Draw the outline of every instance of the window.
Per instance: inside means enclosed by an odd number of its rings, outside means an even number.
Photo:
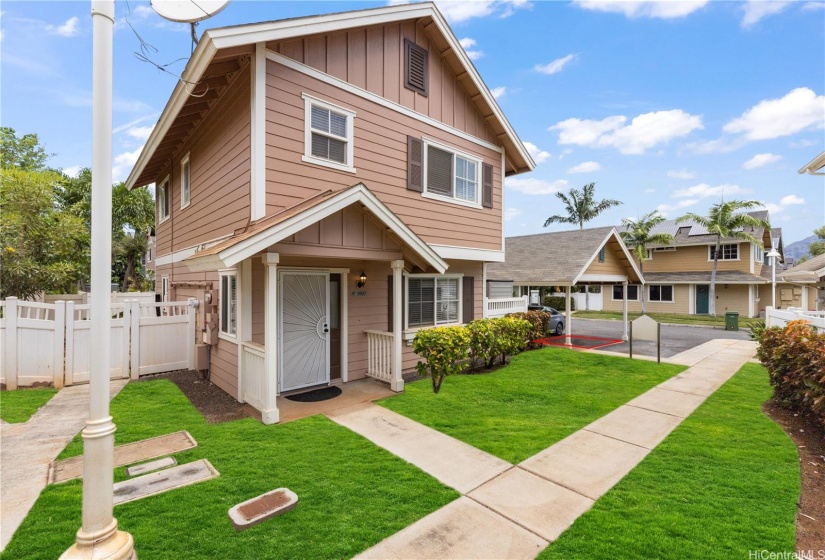
[[[627,285],[627,297],[628,301],[638,301],[638,285]],[[623,286],[620,284],[613,286],[612,299],[614,300],[623,301]]]
[[[763,247],[757,244],[753,244],[753,260],[760,263],[764,261],[764,251]]]
[[[404,87],[425,96],[428,96],[428,51],[408,39],[405,39],[405,66]]]
[[[605,263],[606,257],[606,247],[603,246],[599,251],[598,256],[598,262],[601,263]]]
[[[739,260],[738,253],[738,244],[724,244],[720,246],[719,251],[718,260]],[[715,246],[709,246],[709,259],[710,261],[714,260]]]
[[[460,315],[460,277],[443,277],[409,276],[407,284],[407,324],[409,328],[454,323],[458,323]]]
[[[480,191],[479,186],[481,163],[478,159],[454,151],[446,147],[425,142],[425,195],[433,198],[446,199],[475,206],[479,204]]]
[[[169,302],[169,286],[170,288],[169,280],[169,276],[162,276],[161,293],[161,302]]]
[[[666,246],[668,247],[658,247],[653,249],[654,252],[669,252],[676,251],[676,248],[671,246]]]
[[[355,113],[319,100],[304,94],[305,108],[305,153],[303,157],[303,161],[355,173],[353,162],[353,122]]]
[[[652,260],[653,258],[653,250],[651,249],[647,249],[646,252],[646,256],[644,260]]]
[[[649,288],[649,302],[673,302],[673,285],[651,285]]]
[[[190,203],[190,160],[188,152],[181,162],[181,209],[186,208]]]
[[[220,292],[219,296],[220,310],[220,316],[219,333],[233,337],[235,337],[237,329],[237,272],[222,272],[220,275]]]
[[[170,204],[169,203],[169,178],[167,177],[162,181],[160,186],[157,191],[158,217],[158,223],[162,222],[169,217]]]

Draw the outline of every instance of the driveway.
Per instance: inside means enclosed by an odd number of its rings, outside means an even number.
[[[668,358],[712,340],[717,339],[750,340],[749,330],[727,331],[719,327],[705,327],[685,325],[661,325],[661,358]],[[574,335],[621,339],[623,332],[622,320],[581,319],[573,315],[572,326]],[[650,356],[656,356],[656,342],[636,340],[633,345],[634,354]],[[627,354],[629,350],[629,345],[626,341],[622,343],[603,347],[599,350]]]

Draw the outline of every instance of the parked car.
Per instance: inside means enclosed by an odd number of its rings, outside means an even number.
[[[561,335],[564,334],[564,315],[554,308],[537,304],[532,304],[528,305],[528,311],[542,311],[549,314],[548,325],[548,331],[557,335]]]

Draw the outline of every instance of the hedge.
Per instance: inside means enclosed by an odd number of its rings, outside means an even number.
[[[546,296],[544,300],[544,305],[552,307],[557,310],[563,312],[565,311],[565,296]],[[570,311],[575,311],[575,298],[571,297],[570,302]]]
[[[534,341],[545,338],[549,335],[550,314],[547,312],[535,310],[531,311],[508,314],[508,316],[524,320],[530,324],[530,329],[527,335],[528,345],[532,346]]]
[[[791,321],[785,328],[773,327],[764,330],[759,339],[758,357],[768,370],[775,397],[782,405],[792,408],[825,427],[825,332],[820,332],[804,321]]]

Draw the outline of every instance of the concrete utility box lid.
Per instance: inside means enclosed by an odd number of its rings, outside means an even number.
[[[632,335],[634,339],[643,340],[648,340],[653,341],[657,340],[658,322],[647,315],[643,315],[632,321]]]
[[[279,488],[236,505],[229,510],[228,514],[236,530],[241,531],[292,509],[297,505],[298,497],[295,493],[286,488]]]

